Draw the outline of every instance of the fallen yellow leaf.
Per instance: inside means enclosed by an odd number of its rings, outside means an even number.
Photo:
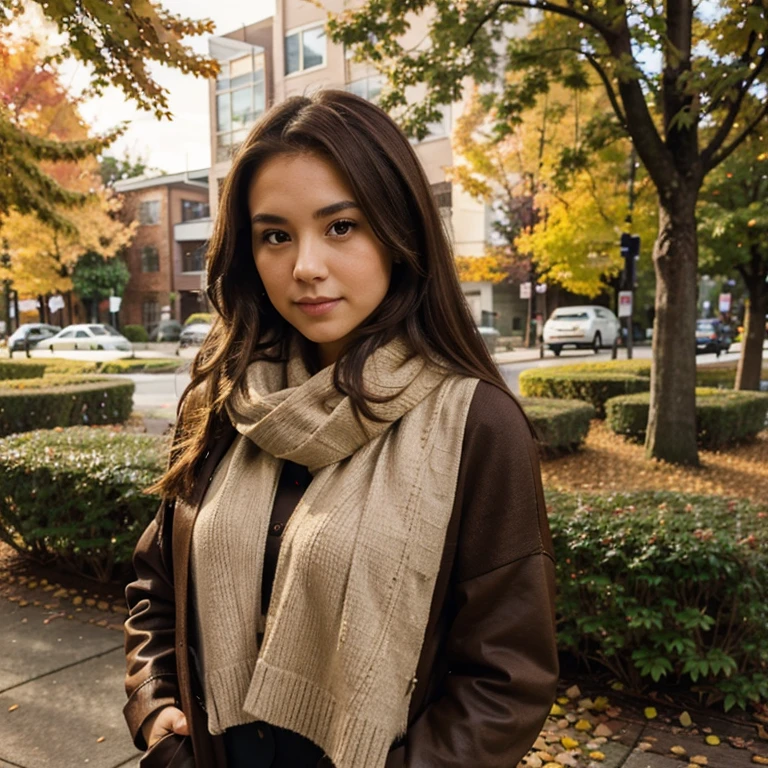
[[[565,710],[557,704],[553,704],[550,711],[550,716],[561,716],[565,714]]]
[[[720,738],[715,735],[709,735],[705,737],[706,744],[713,746],[718,746],[721,742]]]
[[[605,760],[605,754],[600,751],[591,751],[588,756],[591,759],[599,762]]]
[[[556,698],[557,703],[562,705],[566,705],[571,701],[567,697],[563,696]]]
[[[670,752],[678,756],[683,756],[687,754],[687,750],[683,747],[678,745],[673,745],[675,746],[670,747]]]
[[[686,710],[679,716],[679,721],[683,727],[690,727],[692,724],[692,719],[690,715]]]
[[[592,725],[589,721],[585,719],[580,719],[582,720],[578,720],[574,727],[577,731],[581,731],[583,732],[592,730]]]
[[[98,737],[96,741],[97,743],[101,743],[105,741],[105,737],[103,736],[99,737]]]
[[[17,704],[13,704],[8,708],[8,712],[12,712],[18,709],[19,707],[19,705]]]
[[[768,765],[768,758],[758,755],[752,755],[752,762],[761,765]]]
[[[599,696],[594,699],[593,709],[599,712],[605,711],[609,706],[609,701],[607,697]]]
[[[570,750],[575,748],[579,746],[579,742],[571,737],[563,736],[560,741],[562,745],[566,750]]]
[[[655,719],[658,715],[657,710],[653,707],[646,707],[644,710],[644,716],[648,719]]]
[[[696,755],[689,758],[690,763],[696,765],[700,766],[704,766],[708,765],[708,757],[701,755]]]

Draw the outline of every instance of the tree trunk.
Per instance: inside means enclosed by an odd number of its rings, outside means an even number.
[[[735,389],[740,390],[759,390],[762,367],[763,347],[765,336],[766,311],[768,307],[768,299],[764,275],[758,275],[758,279],[753,280],[747,286],[750,297],[745,317],[745,325],[742,337],[742,346],[736,374]]]
[[[647,456],[679,464],[698,465],[695,408],[695,380],[696,376],[695,341],[697,267],[698,251],[695,214],[696,192],[679,185],[672,195],[660,196],[659,233],[654,247],[653,258],[657,283],[655,306],[655,324],[653,332],[653,357],[649,417],[645,447]]]

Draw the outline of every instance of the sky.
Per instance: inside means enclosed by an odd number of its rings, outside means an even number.
[[[110,87],[102,97],[84,103],[81,108],[82,116],[95,131],[101,133],[124,121],[130,122],[130,128],[107,152],[121,158],[128,152],[134,160],[139,154],[149,166],[170,173],[207,168],[210,164],[210,136],[208,86],[206,81],[173,69],[153,64],[150,69],[158,83],[169,91],[169,107],[174,116],[172,121],[155,119],[154,114],[138,110],[133,102],[127,101],[121,91]],[[223,34],[274,14],[274,0],[160,0],[163,7],[175,14],[195,19],[211,18],[216,24],[215,34]],[[62,80],[77,93],[87,83],[88,73],[84,65],[75,62],[62,71]],[[184,40],[197,52],[208,54],[207,35]]]

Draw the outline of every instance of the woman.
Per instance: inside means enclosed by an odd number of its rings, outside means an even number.
[[[350,93],[328,90],[312,98],[292,98],[270,110],[252,130],[226,179],[208,255],[209,296],[220,316],[193,365],[168,471],[157,485],[165,500],[134,553],[137,580],[128,587],[126,717],[137,747],[150,749],[144,765],[373,768],[409,766],[510,768],[527,752],[549,711],[558,675],[553,613],[554,569],[535,446],[525,417],[503,382],[471,320],[428,182],[408,141],[383,111]]]

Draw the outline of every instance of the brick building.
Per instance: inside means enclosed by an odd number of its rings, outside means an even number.
[[[139,227],[127,254],[127,262],[131,276],[124,292],[120,315],[120,325],[137,324],[149,329],[161,319],[171,318],[182,321],[193,312],[204,310],[204,250],[210,231],[208,180],[208,168],[201,171],[161,176],[148,179],[141,178],[118,181],[114,188],[125,197],[122,215],[129,221],[138,221]]]

